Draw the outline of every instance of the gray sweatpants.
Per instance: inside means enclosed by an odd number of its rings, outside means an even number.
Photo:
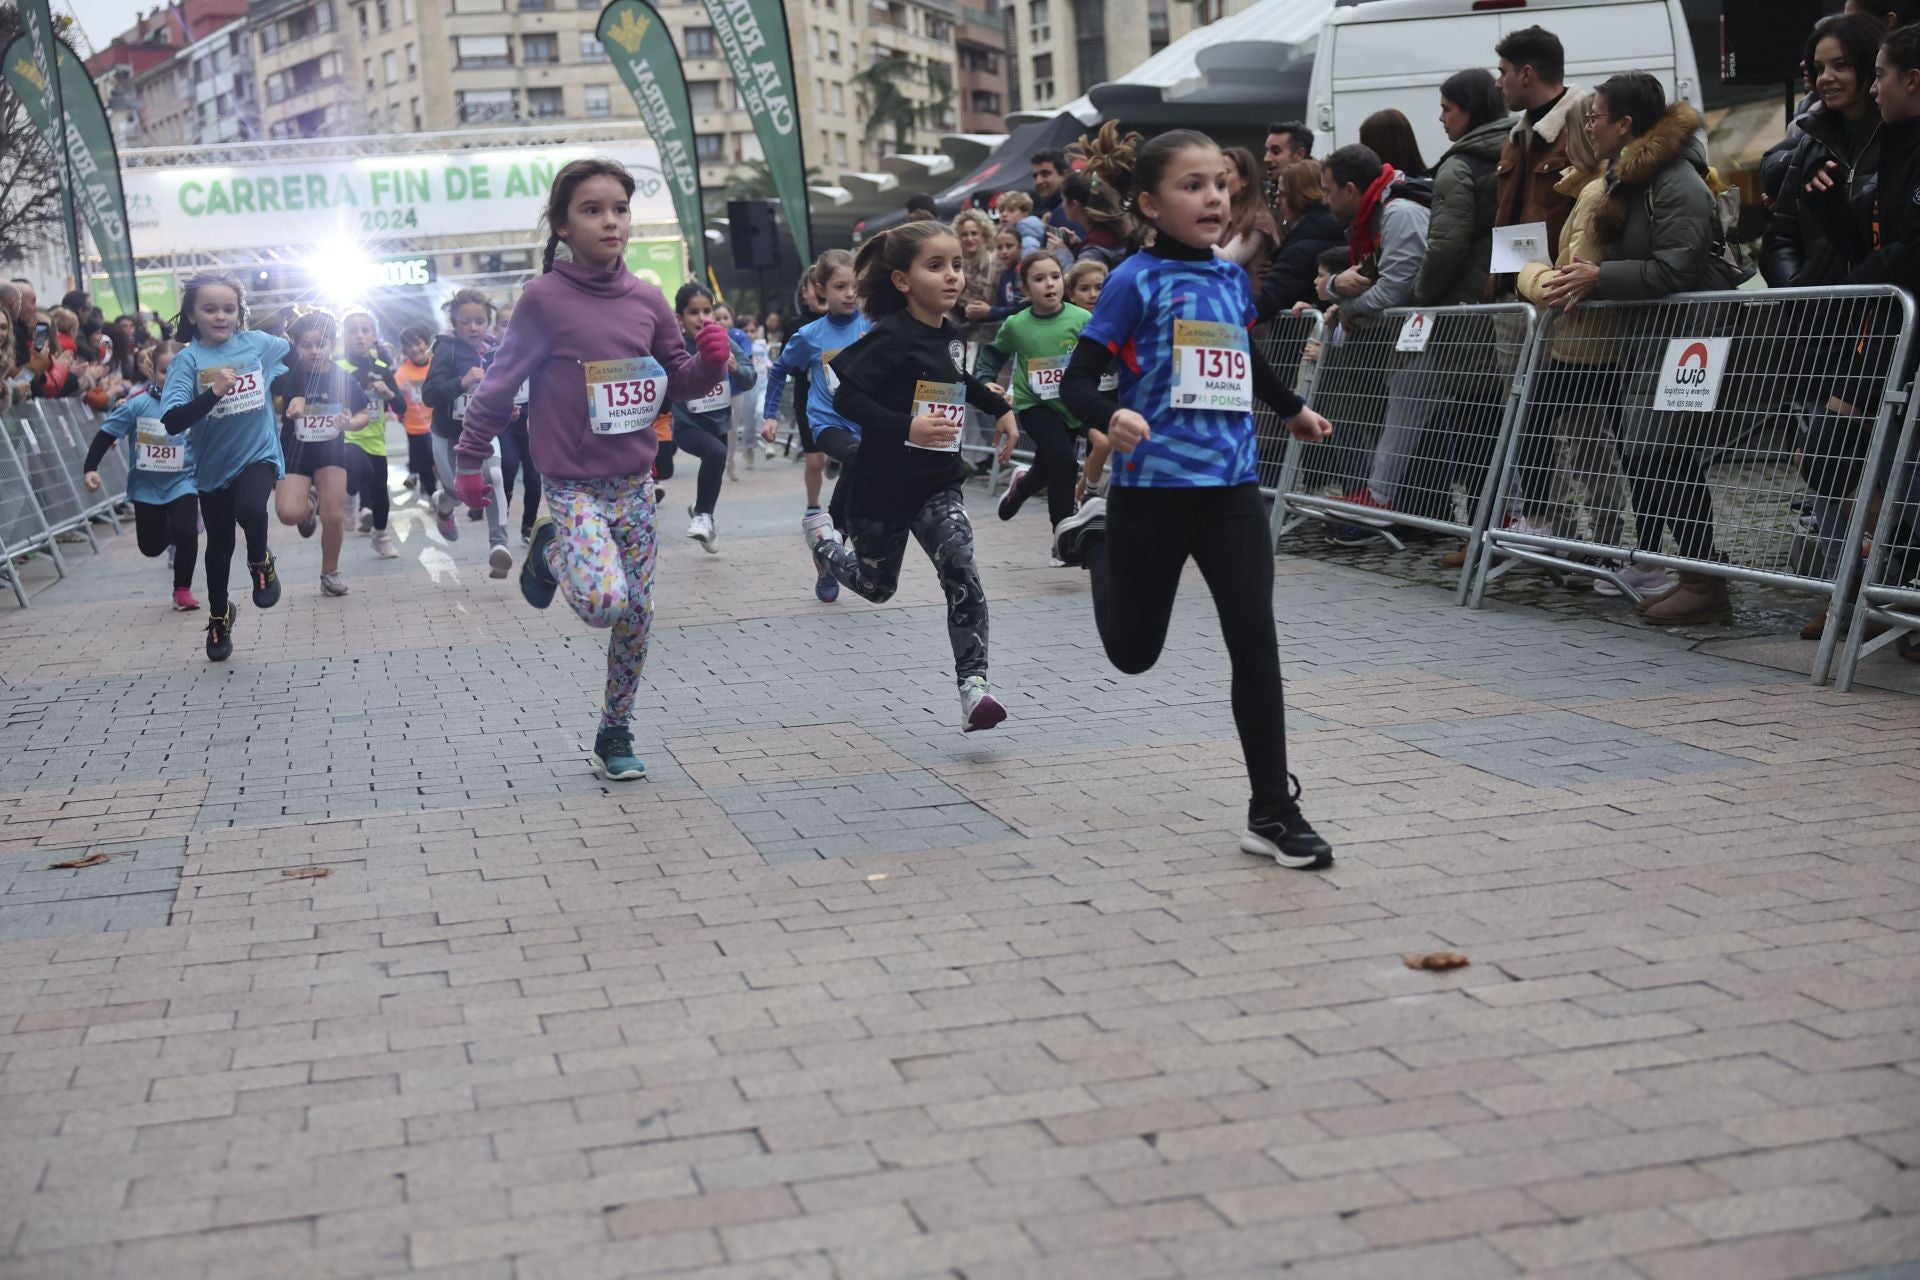
[[[505,516],[505,482],[498,451],[486,463],[485,476],[493,492],[486,509],[490,546],[504,546],[509,544]],[[455,471],[454,447],[457,442],[437,435],[432,436],[433,454],[440,487],[435,496],[436,508],[441,515],[453,515],[459,503],[454,491]]]

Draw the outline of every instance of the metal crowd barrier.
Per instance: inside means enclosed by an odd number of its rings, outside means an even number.
[[[1895,405],[1905,406],[1905,371],[1915,304],[1903,290],[1879,287],[1692,293],[1641,303],[1586,303],[1553,318],[1531,347],[1491,506],[1511,522],[1491,521],[1481,536],[1471,603],[1478,607],[1490,579],[1520,561],[1613,581],[1631,599],[1636,593],[1619,575],[1625,567],[1662,566],[1693,574],[1762,583],[1828,597],[1827,621],[1814,664],[1815,683],[1826,681],[1859,569],[1858,552],[1875,470],[1866,460],[1881,456]]]
[[[1337,530],[1355,526],[1354,540],[1381,537],[1400,548],[1404,529],[1458,537],[1476,548],[1489,520],[1489,492],[1516,415],[1518,376],[1535,341],[1536,313],[1529,305],[1507,305],[1385,311],[1361,327],[1340,327],[1321,335],[1315,359],[1301,361],[1300,393],[1336,427],[1332,439],[1317,445],[1288,441],[1276,480],[1272,515],[1274,542],[1311,519],[1325,521]],[[1474,558],[1470,550],[1456,584],[1456,600],[1466,600]]]
[[[1877,287],[1695,293],[1640,303],[1588,303],[1547,317],[1522,304],[1388,312],[1366,327],[1329,333],[1299,371],[1300,393],[1336,426],[1332,440],[1311,446],[1287,442],[1274,481],[1274,541],[1313,519],[1347,532],[1354,543],[1380,538],[1399,548],[1411,529],[1467,540],[1455,599],[1479,607],[1492,580],[1525,562],[1612,582],[1628,600],[1639,597],[1624,570],[1654,566],[1825,595],[1828,620],[1813,667],[1816,684],[1831,672],[1860,574],[1859,548],[1876,492],[1885,491],[1843,672],[1850,680],[1868,622],[1920,630],[1920,431],[1909,416],[1896,450],[1894,412],[1908,410],[1914,300],[1901,289]]]
[[[1879,508],[1862,582],[1836,677],[1836,687],[1843,693],[1851,689],[1860,659],[1906,635],[1920,631],[1920,452],[1920,396],[1910,398],[1896,448],[1889,454],[1890,466],[1875,469],[1884,483],[1876,492]],[[1869,639],[1869,626],[1887,628],[1884,632]]]
[[[122,530],[115,508],[126,500],[127,465],[124,450],[116,447],[101,463],[102,488],[96,494],[86,490],[83,479],[85,453],[98,428],[98,418],[77,400],[32,400],[0,415],[0,556],[8,585],[22,608],[31,604],[20,570],[21,558],[44,550],[59,577],[65,578],[68,567],[58,539],[69,532],[82,534],[96,553],[99,549],[94,523],[107,523],[117,535]]]
[[[1292,373],[1291,385],[1303,396],[1306,392],[1303,383],[1316,363],[1303,360],[1311,344],[1322,336],[1323,320],[1319,312],[1307,311],[1300,314],[1278,315],[1255,330],[1252,340],[1271,366],[1285,378]],[[1278,417],[1263,402],[1255,401],[1258,484],[1263,495],[1277,503],[1283,489],[1291,440]]]

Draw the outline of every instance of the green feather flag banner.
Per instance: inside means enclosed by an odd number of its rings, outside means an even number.
[[[635,100],[641,116],[658,149],[661,166],[689,254],[693,279],[704,280],[708,274],[704,216],[690,100],[681,63],[667,26],[655,9],[644,0],[612,0],[601,13],[596,33]]]

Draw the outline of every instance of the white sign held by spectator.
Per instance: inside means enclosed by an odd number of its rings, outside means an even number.
[[[1710,412],[1716,407],[1718,390],[1728,354],[1730,338],[1674,338],[1667,345],[1653,410],[1668,412]]]
[[[1433,320],[1427,313],[1417,312],[1408,317],[1403,323],[1396,342],[1396,351],[1417,353],[1424,352],[1432,330]]]
[[[1548,230],[1544,222],[1493,227],[1490,272],[1497,274],[1515,274],[1529,264],[1550,264]]]

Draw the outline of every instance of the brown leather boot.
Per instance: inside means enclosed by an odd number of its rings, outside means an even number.
[[[1731,622],[1732,614],[1729,590],[1725,580],[1711,575],[1680,571],[1675,588],[1652,602],[1640,614],[1650,625],[1675,626]]]
[[[1681,583],[1677,581],[1662,589],[1642,597],[1633,606],[1636,613],[1644,616],[1652,606],[1671,595],[1680,589]]]
[[[1822,610],[1804,625],[1799,634],[1802,640],[1813,641],[1820,639],[1824,632],[1827,622],[1828,615],[1826,610]]]
[[[1464,545],[1441,556],[1439,562],[1442,567],[1457,569],[1464,567],[1467,556],[1467,550]]]

